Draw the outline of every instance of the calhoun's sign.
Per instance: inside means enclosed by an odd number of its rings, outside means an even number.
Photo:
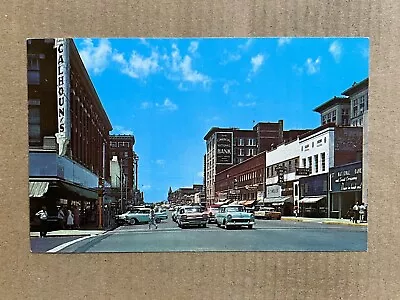
[[[68,39],[55,39],[55,47],[57,55],[57,100],[58,129],[58,131],[56,134],[57,142],[59,146],[59,155],[65,155],[68,143],[70,139],[69,112],[70,79],[69,72],[69,43]]]

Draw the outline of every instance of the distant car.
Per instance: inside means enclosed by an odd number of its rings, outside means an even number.
[[[215,213],[216,214],[218,212],[219,208],[217,207],[209,207],[205,212],[207,213],[208,217],[208,223],[216,223]]]
[[[133,210],[129,212],[129,213],[125,215],[125,220],[127,224],[133,225],[145,223],[149,223],[150,219],[149,215],[150,213],[150,208],[138,208],[140,209]],[[155,221],[157,223],[161,223],[161,219],[156,212],[156,216]]]
[[[254,227],[255,221],[254,214],[246,212],[244,205],[224,205],[219,208],[219,210],[216,214],[216,222],[218,227],[224,226],[226,230],[233,227],[237,227],[246,226],[250,229]]]
[[[271,220],[271,219],[280,220],[281,218],[281,212],[276,211],[273,207],[260,207],[260,209],[254,212],[255,217],[258,218],[266,219]]]
[[[190,226],[206,227],[208,220],[208,215],[204,212],[203,211],[201,207],[197,206],[184,206],[180,208],[176,217],[177,223],[179,227],[184,228]]]
[[[159,218],[160,220],[164,220],[168,219],[168,215],[165,209],[160,209],[162,210],[155,211],[156,218]]]

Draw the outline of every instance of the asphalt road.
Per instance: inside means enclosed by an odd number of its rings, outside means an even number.
[[[219,251],[367,251],[367,228],[339,225],[333,225],[314,223],[295,222],[275,220],[256,220],[256,224],[252,230],[247,228],[228,230],[219,228],[214,224],[210,224],[205,228],[195,228],[181,229],[170,218],[157,225],[158,229],[153,228],[149,230],[147,224],[139,225],[122,226],[113,231],[78,242],[61,250],[67,253],[75,252],[79,253],[86,252],[170,252]]]

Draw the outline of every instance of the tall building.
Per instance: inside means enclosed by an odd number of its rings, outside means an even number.
[[[120,182],[121,186],[119,190],[114,192],[116,198],[120,199],[121,210],[125,210],[127,205],[130,204],[135,205],[142,201],[138,187],[138,162],[139,158],[133,149],[135,144],[135,139],[133,135],[110,135],[110,139],[111,155],[116,157],[121,167],[121,174],[117,176],[122,178]]]
[[[46,205],[50,216],[57,216],[57,208],[61,205],[71,206],[76,205],[81,209],[81,224],[96,223],[98,211],[97,207],[99,178],[105,178],[105,187],[110,186],[109,143],[109,133],[112,129],[111,124],[72,39],[28,39],[27,44],[28,118],[29,138],[29,189],[31,220],[34,220],[33,215],[42,205]]]
[[[286,140],[290,140],[309,130],[297,130],[283,131],[283,119],[275,123],[269,122],[261,122],[255,125],[252,130],[247,130],[235,128],[223,128],[215,127],[211,128],[204,138],[206,142],[205,171],[204,175],[206,187],[205,191],[207,203],[211,204],[215,202],[215,178],[216,174],[234,165],[241,163],[250,158],[264,151],[268,151],[280,144]]]
[[[333,123],[339,126],[343,125],[344,126],[350,126],[350,98],[346,97],[336,97],[336,96],[314,109],[314,112],[320,113],[321,117],[321,125],[324,125],[328,123]]]

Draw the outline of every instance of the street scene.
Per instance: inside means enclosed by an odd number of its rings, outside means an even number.
[[[369,38],[281,38],[185,38],[179,39],[57,38],[27,39],[28,126],[29,130],[29,211],[31,251],[37,253],[236,251],[368,251],[368,166],[366,156],[368,147]]]

